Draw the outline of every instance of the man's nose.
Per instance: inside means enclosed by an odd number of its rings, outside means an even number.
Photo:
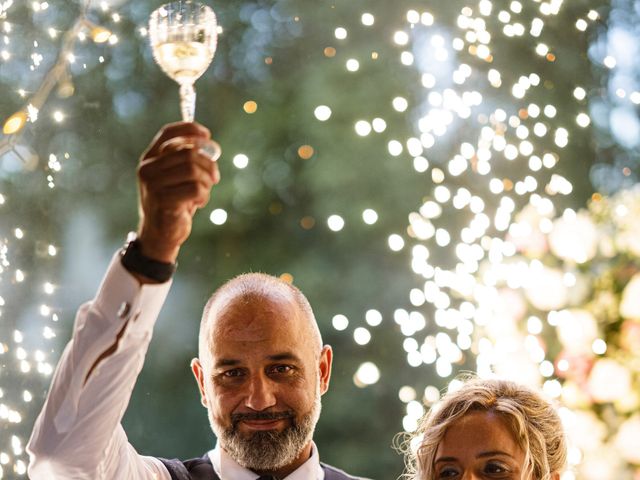
[[[258,375],[251,379],[245,402],[245,406],[255,411],[261,411],[276,405],[276,398],[274,388],[270,381],[262,376]]]

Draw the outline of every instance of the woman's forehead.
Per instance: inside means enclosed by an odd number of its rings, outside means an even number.
[[[471,444],[480,449],[498,447],[505,448],[514,453],[519,449],[517,441],[505,420],[502,416],[494,412],[488,411],[473,411],[466,414],[452,423],[448,428],[441,443],[442,446],[449,445],[461,446],[461,444]]]

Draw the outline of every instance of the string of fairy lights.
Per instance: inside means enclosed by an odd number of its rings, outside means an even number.
[[[561,126],[553,127],[557,108],[550,104],[541,106],[533,103],[521,107],[515,102],[525,99],[527,91],[540,85],[541,77],[533,71],[523,75],[510,88],[514,103],[485,114],[483,108],[483,95],[477,90],[461,90],[468,77],[481,75],[466,63],[457,65],[441,90],[437,88],[438,69],[442,66],[435,62],[433,69],[422,72],[422,83],[427,91],[428,112],[417,121],[418,136],[402,140],[392,139],[387,143],[390,156],[411,155],[416,172],[423,173],[431,169],[431,178],[434,184],[433,197],[409,215],[410,224],[407,235],[391,234],[388,239],[390,250],[399,251],[406,247],[408,237],[421,241],[412,247],[412,270],[427,280],[422,288],[412,290],[409,295],[412,305],[418,308],[427,302],[436,306],[435,319],[439,326],[460,324],[458,341],[436,340],[447,344],[436,351],[449,351],[449,357],[433,353],[429,344],[419,353],[411,336],[425,327],[424,317],[418,312],[397,311],[394,318],[410,341],[406,342],[408,364],[436,363],[437,374],[445,378],[452,374],[451,364],[459,360],[459,348],[469,350],[473,325],[450,318],[452,300],[445,290],[450,289],[463,296],[471,296],[480,261],[487,255],[495,264],[515,253],[514,246],[500,238],[488,238],[485,233],[492,225],[499,233],[514,229],[513,218],[516,202],[505,193],[512,190],[518,196],[532,194],[532,202],[542,209],[554,209],[552,201],[544,195],[536,194],[539,190],[568,196],[573,190],[570,181],[555,173],[547,185],[539,185],[534,174],[542,169],[553,170],[561,155],[552,151],[536,152],[530,137],[545,138],[552,136],[554,145],[561,150],[569,144],[569,130]],[[492,2],[484,0],[478,3],[476,13],[469,5],[462,8],[457,22],[461,35],[452,39],[449,49],[441,35],[433,34],[429,46],[435,48],[434,58],[442,63],[455,56],[470,55],[492,63],[491,39],[499,36],[488,30],[484,18],[494,14],[503,23],[502,34],[506,37],[529,35],[537,40],[541,37],[544,25],[543,18],[534,18],[528,30],[516,17],[524,8],[520,2],[511,2],[509,10],[494,11]],[[476,116],[477,136],[460,144],[460,151],[443,168],[431,164],[426,153],[457,119],[468,123],[473,112]],[[466,172],[476,174],[486,182],[479,191],[489,190],[493,195],[501,196],[493,222],[486,212],[487,201],[479,194],[462,187],[453,192],[447,177],[455,178]],[[462,240],[454,249],[460,261],[454,270],[446,271],[428,263],[430,252],[424,241],[433,240],[437,247],[449,247],[456,236]],[[430,26],[436,21],[434,13],[411,10],[407,14],[407,28],[394,33],[393,42],[400,47],[410,46],[411,33],[417,25]],[[516,182],[491,176],[492,162],[501,161],[498,154],[511,163],[519,158],[527,159],[528,173]],[[456,210],[467,210],[473,215],[457,236],[435,223],[451,205]],[[361,119],[354,124],[355,133],[362,136],[384,131],[386,124],[383,118],[376,118],[370,123]],[[563,2],[537,2],[542,17],[558,15]],[[487,85],[497,89],[504,88],[500,72],[492,67],[487,74]],[[546,44],[539,42],[531,54],[541,56],[551,63],[556,57]],[[599,18],[597,12],[591,11],[576,21],[576,28],[582,31]],[[475,305],[466,301],[457,313],[467,321],[474,318]],[[400,64],[413,65],[416,51],[403,50],[400,55]],[[407,100],[399,96],[393,100],[394,110],[404,113],[409,107]],[[343,330],[348,327],[348,319],[339,313],[334,319],[334,329]],[[327,106],[318,106],[315,113],[319,120],[326,121],[331,113]],[[591,124],[587,112],[579,112],[575,123],[583,128]],[[353,335],[357,343],[365,344],[371,336],[356,328]],[[338,232],[343,223],[333,215],[328,218],[328,227]],[[370,209],[363,212],[364,222],[375,221],[377,213]],[[334,32],[337,39],[347,39],[347,30],[339,26]],[[576,100],[583,100],[587,93],[579,85],[574,92]],[[362,25],[373,25],[373,14],[363,13]],[[365,385],[375,382],[376,374],[371,379],[358,376],[358,383]],[[346,70],[358,68],[347,61]],[[509,116],[506,107],[515,111]]]
[[[570,180],[554,172],[546,184],[537,179],[541,169],[553,172],[570,140],[571,125],[559,125],[554,104],[541,105],[528,101],[529,92],[542,88],[545,79],[535,71],[523,71],[515,84],[504,84],[502,73],[495,67],[487,70],[483,92],[466,87],[467,82],[477,86],[484,70],[471,68],[475,58],[490,64],[494,62],[492,42],[530,35],[533,47],[529,54],[554,63],[557,59],[552,47],[544,42],[545,19],[560,14],[563,1],[539,2],[525,6],[519,1],[510,2],[508,9],[499,10],[490,0],[480,0],[475,7],[463,6],[457,20],[458,34],[448,41],[437,32],[431,35],[426,46],[432,50],[427,54],[424,45],[412,44],[412,32],[438,23],[435,12],[408,10],[406,27],[395,32],[392,40],[401,50],[399,64],[412,67],[418,58],[430,55],[430,66],[415,65],[421,71],[427,108],[415,125],[416,136],[388,141],[388,153],[395,158],[408,152],[419,175],[429,171],[435,187],[432,194],[416,212],[410,212],[407,234],[392,233],[387,239],[390,250],[398,252],[411,244],[411,268],[422,282],[408,293],[412,309],[397,309],[392,315],[403,336],[407,363],[412,367],[433,366],[438,376],[448,380],[449,390],[461,384],[454,377],[467,352],[473,352],[478,376],[502,375],[542,387],[548,397],[558,399],[563,389],[557,373],[568,365],[549,359],[541,336],[543,320],[530,316],[523,331],[506,310],[513,298],[503,299],[500,284],[514,288],[547,284],[549,280],[540,261],[509,263],[517,250],[515,237],[530,235],[526,223],[517,221],[518,206],[527,195],[529,207],[543,218],[542,228],[551,231],[555,195],[568,196],[574,191]],[[429,384],[420,394],[411,386],[402,386],[397,395],[407,405],[403,424],[405,431],[414,432],[425,410],[423,405],[438,402],[441,389]],[[447,133],[462,121],[470,132],[460,144],[459,152],[443,165],[429,161],[429,151],[438,141],[447,141]],[[380,312],[368,309],[365,316],[367,327],[359,326],[352,330],[354,341],[363,346],[372,340],[370,329],[382,321]],[[364,362],[353,375],[356,385],[364,387],[380,381],[380,371],[374,361]],[[587,128],[592,121],[585,107],[586,89],[577,84],[573,91],[576,107],[575,126]],[[456,267],[447,269],[430,262],[430,255],[440,247],[456,253]],[[492,174],[498,162],[520,162],[522,178],[503,178]],[[386,128],[383,117],[370,123],[361,119],[354,124],[356,134],[363,137]],[[513,99],[488,112],[483,97],[491,98],[491,89],[509,91]],[[575,21],[575,29],[582,33],[600,17],[594,9]],[[424,335],[428,322],[420,308],[430,303],[438,333]],[[398,95],[391,104],[398,113],[412,110],[406,99]],[[350,319],[338,313],[332,320],[335,330],[347,330]],[[528,26],[518,18],[527,7],[539,10]],[[450,219],[455,216],[470,219],[457,231],[450,231]],[[602,338],[596,338],[592,345],[594,354],[603,354],[608,347]],[[568,459],[573,466],[582,461],[582,452],[573,446]],[[561,288],[575,286],[576,278],[566,275],[556,281]],[[497,16],[502,31],[490,31],[486,17]],[[315,112],[319,120],[326,120],[331,112],[321,105]],[[365,28],[375,22],[373,14],[363,13],[361,22]],[[345,40],[349,33],[341,26],[334,31],[336,39]],[[456,177],[473,174],[473,180],[460,187]],[[609,55],[602,60],[606,68],[615,68],[615,59]],[[344,223],[328,218],[329,229],[339,230]],[[347,72],[359,69],[357,60],[346,61]],[[553,327],[560,323],[551,313],[546,321]],[[575,479],[574,471],[565,472],[563,480]],[[441,72],[448,69],[452,73],[445,79]],[[571,414],[565,409],[560,410],[565,418]],[[632,102],[638,95],[633,91],[629,96]],[[576,215],[571,209],[564,216]],[[487,199],[487,191],[496,197]]]
[[[3,132],[7,137],[0,142],[0,155],[14,148],[21,136],[21,132],[27,123],[36,123],[40,111],[51,94],[53,89],[57,87],[58,96],[65,98],[73,95],[74,89],[69,68],[77,60],[72,52],[77,41],[84,42],[89,38],[97,43],[117,43],[118,38],[107,29],[92,22],[86,17],[91,5],[91,0],[85,0],[79,15],[71,28],[64,33],[56,61],[48,70],[39,87],[34,93],[28,95],[24,89],[18,89],[19,96],[28,99],[24,106],[4,121]],[[4,34],[4,48],[0,53],[0,57],[5,61],[9,61],[13,57],[9,48],[11,44],[10,35],[14,30],[13,24],[5,20],[2,27]],[[30,57],[32,62],[30,69],[36,72],[43,60],[42,55],[38,53],[38,42],[34,41],[34,50]],[[33,2],[31,5],[34,12],[45,14],[49,6],[48,2]],[[13,5],[13,1],[8,1],[0,7],[0,18],[6,17],[9,10]],[[59,123],[63,121],[65,116],[63,111],[57,110],[51,113],[53,120]],[[55,40],[60,34],[55,28],[49,28],[47,33],[51,40]],[[103,2],[101,8],[106,11],[109,5]],[[118,15],[114,14],[113,20],[118,21]]]
[[[543,87],[545,79],[538,71],[523,71],[515,84],[506,84],[503,73],[494,67],[494,42],[530,36],[532,48],[527,54],[552,62],[558,61],[552,45],[544,42],[546,21],[562,13],[563,0],[510,1],[505,9],[490,0],[481,0],[461,8],[451,39],[437,32],[419,37],[415,33],[438,25],[437,11],[408,10],[406,20],[388,40],[398,49],[398,64],[418,70],[424,93],[424,105],[412,105],[400,94],[391,101],[394,111],[408,114],[420,107],[424,113],[414,122],[415,131],[405,138],[388,139],[388,154],[393,157],[409,154],[417,175],[429,175],[435,187],[428,198],[409,217],[407,232],[389,234],[387,247],[395,252],[411,248],[411,269],[420,283],[408,292],[411,309],[398,308],[392,316],[402,335],[407,364],[412,367],[431,366],[441,379],[452,379],[461,360],[473,351],[479,376],[514,374],[542,387],[549,396],[558,399],[562,390],[553,360],[548,358],[539,336],[543,320],[529,317],[525,332],[512,323],[497,285],[521,286],[522,280],[548,281],[541,263],[509,263],[516,251],[517,238],[529,235],[525,222],[517,222],[518,206],[528,197],[527,207],[545,219],[540,228],[550,230],[555,197],[571,195],[573,188],[570,180],[554,172],[564,149],[570,145],[573,128],[587,128],[592,121],[583,101],[588,97],[584,86],[576,85],[573,91],[577,111],[574,125],[559,125],[557,107],[529,102],[529,96]],[[21,158],[23,134],[28,129],[36,129],[52,91],[65,98],[75,94],[70,66],[78,60],[73,51],[78,43],[90,41],[107,46],[118,43],[117,34],[88,20],[87,14],[97,7],[117,25],[121,18],[105,1],[96,6],[85,0],[75,22],[64,33],[51,27],[46,33],[50,41],[59,43],[56,59],[45,63],[36,41],[29,59],[32,73],[43,76],[35,92],[17,87],[16,92],[24,101],[21,108],[4,120],[0,156],[12,152]],[[24,332],[16,329],[0,339],[0,358],[11,356],[18,372],[49,377],[54,369],[42,349],[27,351]],[[411,386],[402,386],[397,395],[407,405],[403,425],[406,431],[414,431],[426,405],[438,401],[441,389],[428,384],[421,393]],[[337,331],[349,332],[358,346],[374,341],[375,330],[384,320],[381,312],[370,307],[364,314],[366,325],[355,325],[343,314],[335,314],[331,323]],[[11,434],[0,442],[0,476],[26,474],[25,438]],[[27,273],[14,265],[11,254],[14,242],[26,241],[30,233],[17,225],[0,245],[0,283],[22,282]],[[19,29],[8,20],[15,5],[11,0],[0,1],[0,64],[13,61],[12,42]],[[429,151],[463,122],[468,131],[456,154],[444,164],[430,160]],[[23,405],[7,401],[7,388],[0,384],[0,423],[17,424],[23,421]],[[362,138],[387,132],[387,122],[382,114],[370,120],[361,119],[354,122],[354,134]],[[382,375],[374,361],[366,361],[354,372],[354,383],[362,388],[377,383]],[[447,270],[429,261],[439,247],[455,253],[457,265]],[[493,174],[496,163],[519,161],[521,178],[503,178]],[[63,168],[65,153],[48,155],[48,187],[55,188],[54,174]],[[574,21],[576,32],[584,32],[600,17],[593,9]],[[437,334],[423,334],[429,322],[420,309],[426,305],[433,306]],[[339,212],[328,216],[325,223],[332,232],[340,232],[346,224]],[[317,105],[312,113],[319,122],[330,122],[333,112],[328,105]],[[494,108],[489,107],[492,91],[510,93],[511,101]],[[41,303],[39,314],[51,323],[58,320],[50,301]],[[229,216],[223,208],[216,208],[209,213],[212,224],[223,225]],[[450,214],[469,219],[458,231],[452,231],[446,220]],[[368,225],[378,222],[378,213],[370,207],[362,211],[362,221]],[[350,58],[343,64],[346,72],[357,72],[365,60]],[[373,13],[363,12],[360,19],[361,28],[371,28],[377,20]],[[237,169],[248,167],[249,157],[240,152],[231,159]],[[54,280],[43,283],[42,293],[51,300],[57,288]],[[344,26],[335,26],[335,41],[348,41],[349,31]],[[30,3],[34,14],[45,14],[50,4],[36,1]],[[60,109],[48,113],[53,124],[62,123],[67,115]],[[55,337],[55,329],[48,323],[41,332],[45,341]],[[631,103],[640,105],[640,92],[622,92]],[[313,147],[304,144],[297,153],[303,158],[313,155]],[[475,180],[460,188],[457,178],[472,174]],[[606,68],[615,68],[616,59],[609,55],[602,60]],[[606,350],[606,343],[601,339],[592,345],[595,352]],[[20,402],[31,402],[34,393],[24,389]],[[46,255],[56,257],[57,247],[47,244]],[[255,102],[249,102],[243,107],[248,114],[256,111]],[[539,172],[551,172],[546,183],[539,181]],[[580,462],[580,453],[573,451],[570,459],[573,464]],[[488,17],[499,19],[499,29],[494,31]],[[568,285],[576,279],[560,277],[559,284]],[[324,56],[333,57],[336,50],[327,46]],[[473,67],[477,61],[486,63],[488,70]],[[0,208],[12,200],[0,195]],[[11,300],[0,297],[0,309]],[[426,66],[419,59],[427,56],[432,60]],[[542,151],[538,145],[541,138],[548,147]],[[51,63],[44,76],[40,66]],[[576,478],[569,471],[562,480]],[[448,388],[456,388],[457,380],[452,380]]]
[[[0,443],[0,479],[26,476],[28,459],[25,450],[26,441],[18,427],[28,419],[23,416],[36,396],[29,386],[38,386],[37,381],[27,381],[33,374],[48,380],[53,373],[55,360],[47,343],[56,336],[58,317],[55,306],[56,281],[44,280],[32,296],[40,298],[38,307],[40,340],[27,337],[32,334],[19,328],[3,330],[0,339],[0,359],[4,365],[3,381],[0,385],[0,423],[3,433]],[[59,44],[55,59],[46,58],[39,50],[44,39],[33,40],[28,70],[42,79],[34,91],[19,87],[14,91],[24,103],[22,107],[3,121],[3,137],[0,141],[0,157],[14,156],[27,167],[32,163],[33,153],[23,135],[30,128],[37,131],[37,123],[42,121],[42,111],[48,111],[47,119],[55,124],[62,124],[66,115],[61,109],[46,110],[46,103],[54,92],[58,98],[67,98],[75,93],[70,68],[76,61],[74,50],[77,44],[90,40],[98,44],[104,43],[114,45],[119,39],[107,29],[89,20],[87,16],[92,4],[87,0],[82,3],[78,16],[68,30],[64,31],[51,27],[44,32],[43,38]],[[26,279],[32,273],[21,268],[19,259],[14,257],[14,252],[25,250],[31,251],[39,258],[55,259],[59,248],[52,243],[31,237],[32,233],[24,224],[14,226],[4,237],[0,246],[0,282],[13,288],[28,288]],[[14,38],[21,32],[20,25],[14,25],[9,19],[16,4],[10,0],[0,2],[0,65],[22,60],[13,57]],[[46,158],[47,186],[55,189],[55,174],[61,171],[64,161],[70,159],[67,152],[52,153]],[[46,2],[34,2],[29,5],[34,15],[46,15],[50,5]],[[9,296],[0,296],[0,309],[9,308],[14,300]],[[0,208],[12,208],[12,199],[0,194]],[[99,8],[108,12],[109,5],[103,2]],[[114,14],[112,21],[118,22],[118,15]],[[50,65],[43,74],[41,71],[45,65]],[[21,375],[26,381],[19,381]]]

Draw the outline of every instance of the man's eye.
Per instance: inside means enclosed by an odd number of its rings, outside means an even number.
[[[230,370],[224,371],[222,375],[227,378],[232,378],[239,377],[243,374],[242,370],[238,369],[234,369]]]
[[[280,374],[289,374],[293,372],[293,367],[289,365],[278,365],[271,367],[271,373]]]

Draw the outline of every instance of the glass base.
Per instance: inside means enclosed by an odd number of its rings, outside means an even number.
[[[199,150],[213,161],[217,161],[221,154],[221,149],[218,143],[212,140],[210,140],[208,144],[201,147]]]
[[[174,137],[163,143],[160,148],[160,152],[164,152],[167,150],[179,151],[185,149],[193,149],[195,145],[189,142],[186,137]],[[199,147],[198,149],[200,153],[208,157],[213,161],[217,161],[221,154],[221,149],[218,143],[213,140],[209,140],[206,144]]]

